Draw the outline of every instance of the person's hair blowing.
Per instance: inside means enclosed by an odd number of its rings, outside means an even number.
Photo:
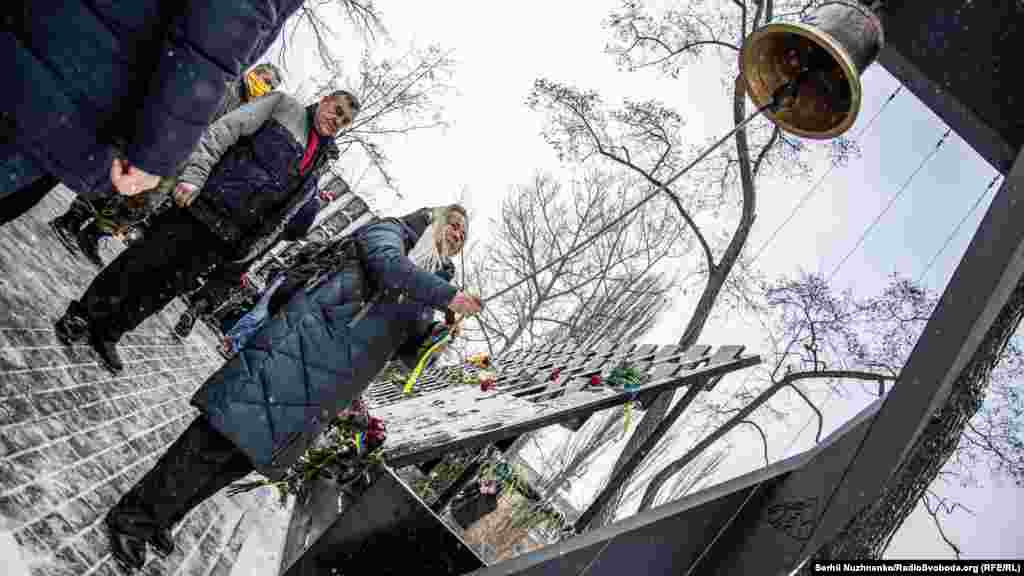
[[[434,272],[442,268],[447,258],[447,239],[443,231],[451,212],[458,212],[468,219],[466,211],[461,205],[453,204],[453,205],[431,208],[426,208],[420,211],[428,220],[427,225],[413,249],[409,252],[408,256],[417,267],[430,272]],[[468,235],[468,223],[465,231]]]

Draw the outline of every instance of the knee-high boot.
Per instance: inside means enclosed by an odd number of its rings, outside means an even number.
[[[106,517],[114,555],[128,566],[141,567],[145,559],[145,545],[148,541],[160,554],[169,554],[175,549],[170,534],[171,528],[191,510],[225,486],[245,476],[254,469],[247,456],[230,441],[209,425],[205,417],[200,414],[186,429],[145,476],[128,491]]]

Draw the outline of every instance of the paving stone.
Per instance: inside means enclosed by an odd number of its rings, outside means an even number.
[[[57,550],[66,540],[75,534],[75,532],[72,527],[61,515],[56,512],[52,512],[36,522],[31,523],[28,527],[32,534],[38,538],[53,550]]]
[[[86,405],[96,403],[105,400],[106,398],[104,394],[96,384],[86,384],[78,387],[74,390],[82,405]]]
[[[49,416],[71,410],[77,406],[81,405],[81,401],[73,391],[69,390],[59,390],[55,391],[43,392],[32,395],[31,400],[40,416]]]
[[[91,434],[78,434],[69,438],[69,443],[79,456],[81,458],[89,458],[107,447],[102,440]]]
[[[219,558],[208,576],[230,576],[234,567],[233,562],[223,558]]]
[[[47,557],[51,555],[52,551],[48,545],[40,539],[27,527],[24,527],[14,531],[13,535],[27,557],[33,558],[38,557]]]
[[[26,428],[42,436],[47,440],[51,441],[63,439],[71,435],[73,429],[69,424],[66,414],[62,414],[58,416],[54,416],[36,421]]]
[[[75,533],[79,533],[90,525],[100,517],[101,512],[93,507],[85,500],[81,498],[77,498],[65,504],[58,512],[67,522]]]
[[[8,348],[0,349],[0,372],[10,372],[28,369],[29,365],[23,354],[23,350]]]
[[[98,523],[83,531],[72,543],[72,545],[82,558],[91,566],[101,563],[106,555],[110,554],[110,543],[108,535],[105,528],[102,523]]]
[[[89,563],[84,560],[77,552],[72,545],[66,545],[56,551],[55,555],[56,564],[65,569],[71,570],[75,575],[82,575],[89,569]]]
[[[47,497],[48,493],[36,484],[30,484],[18,490],[0,497],[0,510],[5,518],[20,525],[36,518],[41,510],[46,509],[49,505]]]
[[[82,499],[88,503],[92,508],[104,514],[117,503],[124,491],[120,490],[116,485],[108,481],[92,490],[82,494]]]
[[[29,398],[25,396],[13,396],[4,399],[0,404],[0,426],[25,422],[33,419],[38,415]]]
[[[62,440],[51,443],[42,449],[50,463],[55,468],[64,468],[73,466],[79,459],[76,452],[73,448],[68,440]]]
[[[22,453],[9,459],[8,462],[12,463],[18,470],[24,472],[30,478],[35,478],[49,472],[53,471],[52,466],[42,449],[37,449]]]
[[[25,424],[13,426],[0,433],[0,457],[7,457],[13,454],[36,448],[48,441],[48,437],[44,430],[49,430],[40,425]]]
[[[47,349],[18,349],[28,368],[39,369],[62,366],[68,364],[69,361],[62,348],[51,348]]]
[[[73,569],[65,566],[54,559],[48,561],[30,564],[29,570],[30,576],[79,576],[82,572],[77,572]]]

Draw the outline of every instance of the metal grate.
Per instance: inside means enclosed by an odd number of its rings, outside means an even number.
[[[493,369],[498,376],[496,389],[484,393],[475,385],[462,384],[457,369],[473,376],[480,371],[474,367],[435,367],[424,372],[410,396],[402,397],[401,385],[380,379],[371,385],[364,396],[374,413],[387,422],[388,436],[384,455],[390,465],[398,467],[431,460],[455,449],[479,447],[554,424],[565,423],[635,399],[638,395],[680,387],[757,364],[761,360],[755,355],[742,355],[743,346],[723,346],[713,353],[709,346],[697,346],[682,352],[674,347],[642,346],[628,356],[616,356],[615,346],[607,345],[594,350],[577,350],[567,355],[552,347],[514,352],[497,361]],[[606,385],[590,386],[590,377],[598,373],[604,377],[624,358],[644,372],[647,382],[634,392],[626,392]],[[549,376],[560,368],[560,377],[554,382]]]

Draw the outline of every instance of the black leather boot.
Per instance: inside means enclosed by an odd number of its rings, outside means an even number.
[[[117,348],[117,343],[106,338],[94,326],[90,326],[88,333],[89,343],[100,357],[105,367],[113,373],[120,373],[123,369],[123,363],[119,355]]]
[[[95,220],[76,233],[76,242],[78,247],[81,251],[92,264],[98,268],[102,269],[103,265],[103,261],[99,253],[99,240],[104,234],[99,228]]]
[[[189,305],[179,318],[174,328],[174,332],[178,337],[183,339],[188,337],[193,329],[196,322],[200,315],[204,313],[208,307],[205,300],[200,299],[194,303]]]
[[[172,536],[169,530],[164,529],[162,530],[157,530],[148,541],[156,553],[163,557],[166,557],[173,553],[175,549],[175,544]]]
[[[76,301],[72,301],[69,305],[64,315],[55,322],[55,331],[59,341],[66,346],[70,346],[75,342],[82,340],[88,335],[89,327],[89,319],[80,303]]]
[[[50,221],[49,225],[64,247],[75,256],[79,251],[77,237],[80,230],[87,221],[94,216],[94,210],[89,202],[76,198],[65,213]]]
[[[134,530],[132,519],[115,508],[109,512],[105,519],[110,541],[111,551],[115,559],[131,570],[139,570],[144,566],[146,558],[146,540],[139,530]]]

